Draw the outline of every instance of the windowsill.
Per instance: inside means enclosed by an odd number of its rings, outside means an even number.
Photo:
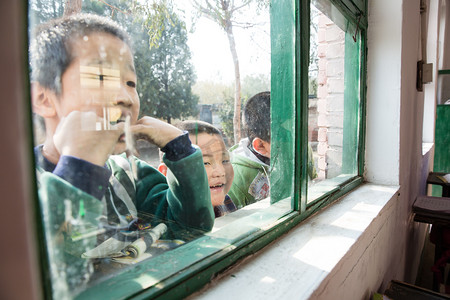
[[[376,235],[385,222],[390,213],[384,213],[391,209],[397,198],[398,186],[384,186],[372,184],[365,184],[346,195],[326,209],[309,218],[291,230],[284,236],[262,250],[219,276],[197,293],[191,296],[190,299],[221,299],[225,298],[256,299],[307,299],[328,280],[331,280],[329,275],[342,263],[346,262],[350,255],[363,255],[365,250],[357,251],[360,241],[364,235]],[[354,256],[353,261],[359,261]]]
[[[215,220],[214,226],[211,233],[214,233],[228,225],[237,220],[242,220],[242,218],[247,217],[255,213],[255,212],[259,212],[265,209],[270,208],[270,198],[267,198],[252,204],[246,206],[232,213],[226,215]],[[288,203],[288,207],[286,207],[286,211],[290,210],[290,203]]]
[[[355,175],[341,174],[341,175],[328,179],[320,181],[315,182],[310,186],[308,188],[308,193],[307,191],[308,196],[307,203],[308,205],[335,191],[337,191],[341,185],[355,177]]]

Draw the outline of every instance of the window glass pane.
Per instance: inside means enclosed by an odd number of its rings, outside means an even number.
[[[359,87],[360,65],[359,35],[355,28],[339,11],[334,5],[327,1],[313,1],[311,5],[309,87],[309,108],[308,131],[309,150],[308,175],[309,182],[308,197],[308,202],[313,201],[325,193],[332,191],[340,184],[357,174],[357,150],[359,111]]]
[[[271,108],[271,173],[270,172],[271,199],[272,203],[290,198],[294,193],[294,188],[295,160],[295,136],[296,104],[295,89],[296,77],[295,58],[296,40],[292,37],[296,36],[295,15],[295,9],[293,1],[281,1],[276,3],[272,3],[271,12],[271,18],[272,72],[271,95],[272,99]],[[292,197],[293,202],[295,202],[294,197]]]
[[[222,19],[211,20],[201,8],[203,1],[102,1],[30,0],[30,49],[37,171],[40,202],[44,230],[46,255],[53,296],[58,299],[101,292],[104,297],[125,297],[145,287],[156,286],[159,281],[246,238],[251,234],[266,229],[292,208],[289,199],[270,206],[269,189],[270,155],[270,103],[263,112],[263,105],[257,102],[256,123],[264,125],[267,137],[247,138],[246,122],[238,131],[232,115],[235,109],[243,109],[253,95],[271,90],[271,51],[269,6],[265,1],[242,6],[236,0],[233,7],[217,6],[223,19],[232,12],[232,27],[223,25]],[[76,11],[98,15],[105,19],[82,15],[63,22],[47,23],[69,13],[69,4]],[[258,166],[257,172],[248,173],[236,171],[238,163]],[[121,274],[128,274],[119,291],[112,282]],[[237,181],[245,182],[245,188],[233,194],[230,190]],[[290,133],[292,118],[285,122],[284,130]],[[202,152],[189,146],[188,140],[199,146]],[[206,122],[215,127],[210,128],[200,122]],[[181,138],[182,130],[190,133]]]

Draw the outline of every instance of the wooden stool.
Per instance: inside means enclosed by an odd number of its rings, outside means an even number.
[[[442,197],[450,197],[450,180],[448,179],[450,174],[449,173],[435,172],[430,172],[427,178],[427,184],[438,185],[442,186]]]
[[[391,299],[396,300],[422,300],[424,299],[431,300],[450,299],[450,297],[446,295],[442,294],[426,289],[420,287],[396,280],[392,280],[389,285],[384,294]]]
[[[414,220],[418,222],[427,223],[432,225],[432,232],[430,235],[430,239],[435,244],[434,265],[433,267],[438,269],[433,275],[433,290],[439,292],[440,279],[439,274],[443,276],[446,262],[444,263],[440,261],[445,253],[444,254],[444,249],[450,249],[450,245],[445,245],[443,237],[444,237],[444,231],[447,229],[450,235],[450,198],[444,197],[418,196],[415,201],[412,208],[413,212],[415,213]]]

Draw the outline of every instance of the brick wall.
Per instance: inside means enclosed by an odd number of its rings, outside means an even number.
[[[319,179],[331,178],[341,174],[342,157],[343,119],[344,97],[344,65],[345,43],[345,33],[329,19],[324,15],[318,16],[318,46],[317,53],[319,60],[317,82],[318,83],[316,112],[311,110],[310,118],[317,119],[316,128],[311,128],[310,132],[317,131],[317,151],[315,154],[317,171]],[[313,141],[313,136],[310,136],[310,141]]]

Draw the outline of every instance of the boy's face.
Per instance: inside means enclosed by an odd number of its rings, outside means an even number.
[[[226,195],[230,190],[234,176],[234,172],[230,160],[229,153],[226,148],[221,136],[214,134],[201,133],[196,136],[190,135],[191,142],[199,146],[203,155],[203,159],[208,178],[211,194],[211,199],[213,206],[222,205]]]
[[[140,106],[139,99],[136,89],[137,80],[135,72],[133,58],[130,47],[118,38],[108,33],[94,33],[74,40],[71,45],[73,60],[62,76],[62,93],[56,106],[57,113],[60,118],[66,116],[73,111],[94,111],[103,120],[99,122],[102,129],[108,129],[105,124],[123,121],[129,114],[132,125],[137,121]]]

